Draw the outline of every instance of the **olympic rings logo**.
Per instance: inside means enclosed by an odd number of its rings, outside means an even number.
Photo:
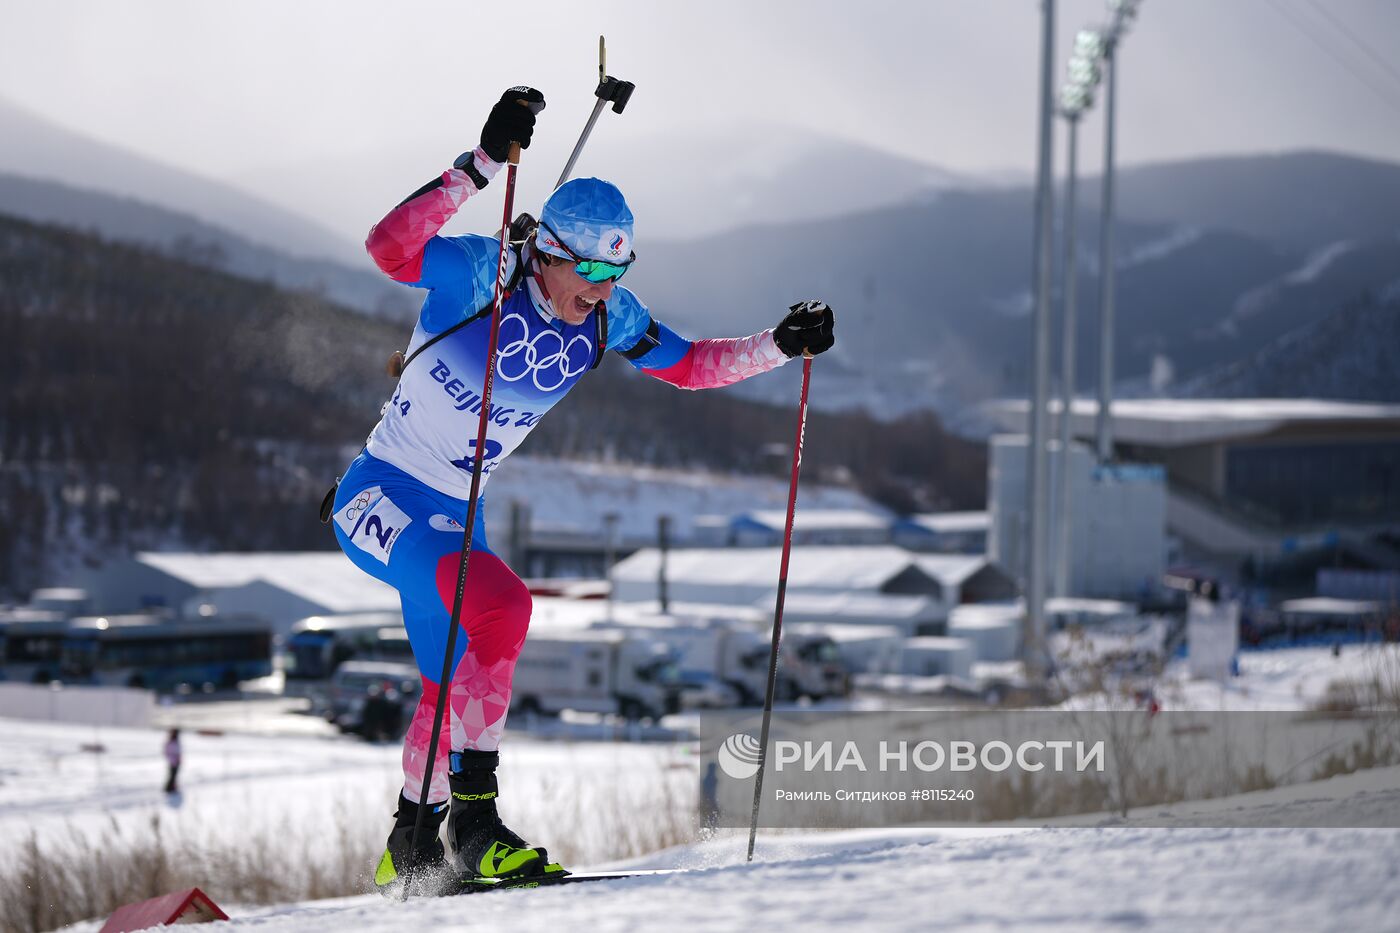
[[[562,335],[552,330],[543,330],[532,338],[528,337],[528,326],[521,314],[513,313],[502,318],[501,333],[505,332],[507,324],[515,320],[520,326],[521,336],[498,349],[497,371],[501,378],[508,382],[518,381],[529,375],[536,388],[543,392],[550,392],[558,389],[569,379],[586,372],[592,362],[593,346],[585,335],[577,334],[566,343]],[[577,342],[582,342],[586,356],[577,370],[571,367],[570,353]],[[512,375],[506,371],[506,360],[522,355],[524,369]],[[555,351],[546,353],[540,342],[556,340],[558,345]],[[542,384],[541,376],[557,375],[558,379],[549,385]]]
[[[348,505],[343,514],[346,520],[353,520],[371,504],[375,500],[378,489],[367,490],[358,495],[356,499]]]

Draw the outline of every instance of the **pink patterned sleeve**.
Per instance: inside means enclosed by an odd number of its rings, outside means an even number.
[[[479,190],[467,172],[453,168],[393,209],[370,230],[365,247],[378,267],[397,282],[416,283],[421,278],[424,250],[427,243],[457,211],[464,202]],[[491,161],[479,147],[474,153],[473,166],[488,181],[497,173],[501,164]]]
[[[787,362],[789,358],[776,346],[771,329],[748,337],[696,340],[676,363],[663,369],[645,370],[649,375],[681,388],[694,390],[720,387],[735,383],[778,367]]]

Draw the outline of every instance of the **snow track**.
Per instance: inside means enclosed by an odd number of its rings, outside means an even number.
[[[645,877],[562,888],[511,891],[471,898],[390,903],[373,895],[286,907],[237,910],[230,928],[280,933],[470,929],[629,931],[664,927],[671,930],[909,930],[972,931],[1020,929],[1079,931],[1137,929],[1264,931],[1387,928],[1400,901],[1400,832],[1373,830],[1283,830],[1119,828],[936,834],[909,842],[899,834],[830,848],[840,837],[805,836],[761,842],[754,866],[735,864],[668,876]],[[742,848],[736,836],[722,844],[741,858]],[[690,852],[699,857],[718,855],[713,844]],[[828,851],[819,855],[790,854],[820,847]]]

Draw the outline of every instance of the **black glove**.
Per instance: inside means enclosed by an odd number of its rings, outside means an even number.
[[[508,89],[493,107],[482,130],[480,146],[492,160],[499,163],[507,160],[511,144],[518,143],[523,150],[529,147],[537,113],[544,109],[545,104],[542,92],[522,85]]]
[[[790,311],[774,331],[774,338],[780,350],[790,358],[802,355],[805,350],[815,356],[834,346],[834,313],[828,305],[818,300],[808,300],[791,306]]]

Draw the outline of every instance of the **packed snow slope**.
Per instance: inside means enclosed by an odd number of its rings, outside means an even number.
[[[1145,809],[1130,816],[1082,815],[1043,825],[802,833],[760,832],[754,864],[744,863],[746,832],[730,831],[693,843],[697,762],[689,743],[620,743],[579,726],[574,741],[548,741],[523,731],[508,735],[503,764],[503,811],[511,824],[577,868],[686,868],[686,873],[547,889],[490,892],[463,898],[395,903],[370,894],[258,906],[217,897],[233,919],[227,929],[264,933],[428,930],[601,931],[665,928],[672,930],[1060,930],[1392,930],[1400,903],[1400,831],[1339,828],[1397,822],[1400,769],[1377,769],[1217,800]],[[185,726],[184,797],[174,806],[163,796],[162,731],[0,720],[0,852],[22,858],[30,841],[75,864],[102,850],[118,856],[149,838],[154,821],[172,854],[277,852],[290,875],[313,868],[347,879],[366,878],[386,832],[399,774],[398,748],[337,737],[314,719],[280,714],[278,702],[163,706],[160,724]],[[1196,681],[1162,696],[1172,709],[1298,709],[1313,704],[1339,679],[1371,679],[1394,655],[1346,648],[1338,658],[1322,648],[1250,653],[1242,657],[1243,675],[1225,690]],[[207,887],[228,889],[231,880],[209,867]],[[75,933],[97,933],[101,917],[71,927]],[[650,852],[622,862],[607,862],[623,852]]]
[[[597,933],[657,928],[658,920],[671,930],[912,930],[969,931],[1020,929],[1079,931],[1136,929],[1187,930],[1379,930],[1391,927],[1400,899],[1400,832],[1376,830],[1282,830],[1113,828],[1006,832],[809,836],[760,840],[754,865],[741,865],[743,841],[738,835],[685,853],[695,859],[724,858],[724,864],[683,874],[397,903],[373,895],[275,908],[235,909],[229,929],[277,933],[387,933],[405,930],[587,930]]]
[[[275,906],[223,905],[233,918],[227,929],[268,933],[387,933],[404,930],[619,931],[656,928],[660,917],[670,930],[911,930],[970,931],[1020,929],[1079,931],[1112,930],[1371,930],[1390,929],[1400,901],[1400,830],[1251,828],[1294,819],[1356,825],[1359,815],[1400,808],[1393,769],[1340,776],[1321,782],[1154,810],[1135,818],[1079,816],[1077,826],[1047,828],[903,829],[794,834],[761,832],[753,865],[744,863],[745,834],[738,830],[622,863],[579,867],[680,867],[683,873],[545,889],[492,892],[465,897],[394,902],[374,894]],[[272,768],[259,790],[295,799],[299,791]],[[96,933],[99,919],[71,927],[72,933]],[[1136,819],[1164,819],[1170,828],[1137,826]],[[581,758],[565,765],[585,778],[589,767]],[[364,765],[389,750],[366,749]],[[74,800],[68,814],[86,809]]]

